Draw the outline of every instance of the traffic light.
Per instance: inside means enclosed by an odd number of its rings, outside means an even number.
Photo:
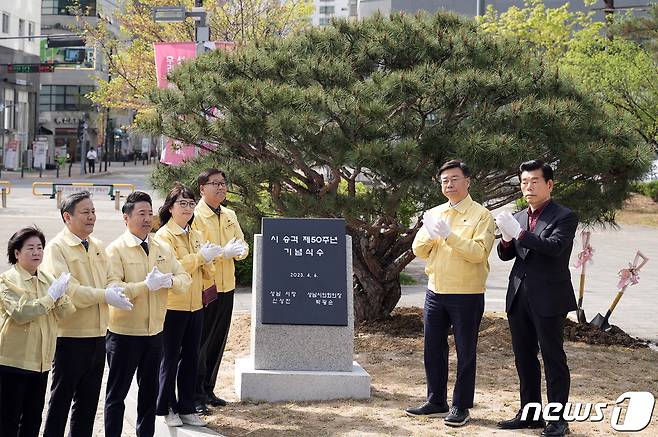
[[[75,36],[70,37],[48,37],[46,42],[47,48],[72,47],[86,47],[86,40],[83,38]]]

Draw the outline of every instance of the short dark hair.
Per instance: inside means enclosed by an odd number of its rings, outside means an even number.
[[[465,163],[459,160],[451,160],[446,162],[439,168],[438,173],[439,178],[443,171],[454,168],[460,168],[462,172],[465,177],[470,177],[470,170]]]
[[[160,226],[164,226],[168,222],[172,215],[170,211],[171,206],[172,207],[179,197],[190,199],[196,201],[196,198],[193,191],[183,185],[179,182],[176,182],[174,186],[167,196],[162,206],[160,207],[159,212]],[[194,216],[189,220],[188,224],[191,224]]]
[[[17,263],[17,259],[15,253],[16,250],[21,250],[26,240],[35,236],[39,238],[43,247],[45,247],[45,237],[41,230],[35,226],[24,227],[12,235],[8,242],[8,247],[7,252],[8,260],[11,265],[15,265]]]
[[[82,191],[73,193],[67,196],[61,205],[60,212],[64,222],[64,218],[63,213],[67,212],[72,215],[75,210],[75,206],[83,200],[91,198],[91,193],[88,191]]]
[[[542,170],[543,177],[545,180],[547,182],[554,179],[554,172],[553,168],[549,165],[540,160],[531,160],[522,163],[519,168],[519,177],[524,171],[528,171],[528,172],[540,169]]]
[[[127,197],[125,202],[122,208],[122,213],[130,215],[134,209],[136,203],[141,202],[148,202],[152,207],[152,201],[150,195],[144,192],[138,191],[134,191]]]
[[[226,175],[224,171],[216,168],[208,168],[199,174],[197,178],[198,188],[200,189],[202,185],[205,185],[209,180],[211,176],[218,174],[222,175],[226,181]]]

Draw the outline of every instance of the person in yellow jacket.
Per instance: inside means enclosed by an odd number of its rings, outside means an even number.
[[[62,203],[60,211],[65,226],[45,247],[42,269],[55,277],[63,273],[70,273],[69,289],[77,312],[60,323],[57,344],[53,364],[50,396],[43,437],[63,437],[70,409],[71,410],[70,435],[78,437],[91,437],[100,393],[105,362],[105,338],[108,320],[108,304],[123,310],[132,310],[132,304],[123,294],[123,289],[110,285],[110,279],[108,261],[103,244],[92,236],[96,220],[95,208],[89,191],[72,193]]]
[[[425,270],[429,278],[424,311],[424,359],[427,381],[427,402],[418,407],[406,409],[406,414],[413,416],[445,416],[444,424],[456,427],[465,425],[470,419],[469,409],[473,406],[475,387],[476,365],[476,352],[479,326],[483,314],[485,284],[489,269],[488,259],[495,238],[493,217],[485,207],[472,200],[468,190],[470,186],[470,170],[462,161],[452,160],[440,166],[439,173],[442,192],[449,201],[424,213],[422,227],[415,236],[412,246],[415,255],[427,261]],[[452,406],[448,409],[447,396],[448,362],[448,330],[452,326],[457,354],[457,375],[452,398]]]
[[[55,352],[57,336],[57,323],[75,312],[75,308],[66,292],[70,275],[62,273],[57,279],[39,268],[42,261],[45,238],[42,232],[35,227],[27,227],[16,232],[8,242],[8,260],[13,267],[0,275],[0,434],[4,437],[37,437],[41,425],[48,375]]]
[[[162,332],[169,293],[182,294],[189,290],[191,280],[168,246],[149,236],[152,226],[153,215],[151,198],[147,193],[136,191],[128,196],[122,208],[123,217],[128,229],[108,246],[107,252],[110,263],[110,283],[120,286],[133,305],[132,311],[126,311],[111,307],[109,311],[109,324],[106,339],[107,360],[109,369],[104,413],[105,437],[121,437],[122,431],[125,399],[136,370],[139,389],[138,394],[136,431],[138,437],[153,437],[155,427],[155,411],[158,388],[158,374],[162,351]]]
[[[165,423],[169,426],[180,426],[187,424],[194,426],[204,426],[208,424],[195,413],[194,391],[203,321],[202,302],[203,282],[204,276],[209,278],[214,273],[211,262],[223,252],[221,247],[204,241],[200,233],[190,228],[196,204],[195,194],[189,189],[177,183],[167,196],[159,212],[161,227],[156,234],[156,239],[169,246],[187,273],[191,275],[192,283],[188,293],[181,295],[169,293],[163,333],[163,356],[160,368],[160,384],[155,415],[164,416]],[[178,388],[178,400],[175,394]]]
[[[226,175],[222,170],[211,168],[200,173],[197,180],[202,198],[195,208],[192,228],[200,232],[204,240],[222,247],[223,251],[222,255],[214,260],[214,277],[204,281],[204,296],[213,296],[206,300],[197,380],[195,392],[197,413],[208,414],[207,405],[220,406],[226,405],[225,401],[214,394],[218,372],[229,331],[234,300],[235,278],[234,260],[242,260],[248,256],[248,247],[244,240],[244,236],[234,211],[221,205],[226,198],[227,190]]]

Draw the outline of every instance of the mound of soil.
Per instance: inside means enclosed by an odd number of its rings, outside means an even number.
[[[645,341],[632,337],[616,325],[612,325],[608,331],[604,331],[597,327],[588,323],[578,323],[568,319],[566,322],[564,330],[564,336],[566,341],[581,342],[596,345],[615,345],[633,348],[645,348],[649,346]]]
[[[359,334],[376,334],[404,338],[416,338],[423,335],[423,308],[411,307],[395,308],[390,317],[382,320],[365,322],[358,325],[356,329]],[[610,330],[606,332],[588,323],[582,324],[567,319],[564,331],[564,337],[566,341],[585,343],[595,345],[614,345],[632,348],[644,348],[648,347],[646,342],[629,335],[617,326],[613,325]],[[509,331],[507,322],[504,318],[491,314],[485,314],[480,325],[480,338],[493,336],[499,339],[504,343],[509,343]]]

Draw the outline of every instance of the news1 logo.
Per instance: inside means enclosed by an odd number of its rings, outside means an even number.
[[[634,432],[641,431],[650,424],[655,404],[655,398],[653,394],[648,392],[625,392],[616,399],[610,419],[611,426],[614,430],[622,432]],[[574,403],[568,402],[564,405],[564,409],[562,413],[562,403],[549,403],[544,407],[539,403],[527,403],[522,410],[521,420],[529,420],[530,410],[534,410],[530,420],[539,420],[540,416],[547,421],[556,421],[562,418],[568,422],[582,422],[586,421],[599,422],[605,418],[605,410],[609,408],[609,403]],[[628,406],[619,405],[628,400]]]

